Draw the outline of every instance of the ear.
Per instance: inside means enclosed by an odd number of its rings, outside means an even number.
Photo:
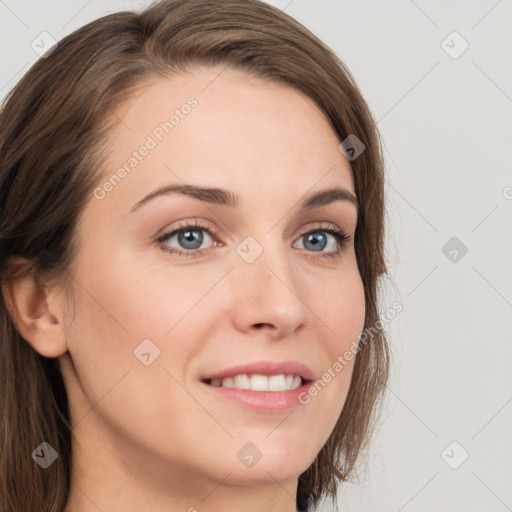
[[[40,354],[49,358],[55,358],[67,352],[67,346],[63,322],[63,315],[62,304],[58,299],[58,290],[45,287],[36,282],[33,271],[28,270],[17,272],[29,263],[29,260],[17,256],[11,259],[9,265],[16,275],[5,283],[2,284],[2,293],[8,310],[22,337]]]

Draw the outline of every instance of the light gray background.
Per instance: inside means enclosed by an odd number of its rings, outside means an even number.
[[[474,511],[499,512],[512,509],[512,284],[512,179],[510,150],[512,137],[512,1],[345,0],[341,1],[274,0],[270,2],[295,17],[335,50],[351,69],[375,116],[384,141],[387,173],[389,283],[381,305],[384,312],[397,299],[405,308],[388,327],[394,361],[384,414],[370,450],[368,467],[357,482],[342,486],[338,503],[341,511],[402,512]],[[47,2],[0,0],[0,97],[4,97],[38,57],[30,44],[44,30],[57,40],[91,20],[117,10],[136,9],[148,3],[143,1],[81,0]],[[454,236],[469,249],[465,256],[459,251],[446,257],[441,248]],[[455,59],[464,42],[451,32],[457,31],[470,47]],[[455,470],[462,459],[463,449],[470,456]],[[455,440],[459,445],[444,451]]]

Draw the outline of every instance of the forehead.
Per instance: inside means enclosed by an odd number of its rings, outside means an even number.
[[[173,183],[193,183],[235,190],[243,197],[245,193],[264,194],[277,190],[298,196],[317,186],[322,188],[335,185],[354,191],[350,164],[338,149],[339,140],[325,115],[312,99],[291,87],[230,69],[198,67],[171,77],[151,78],[114,112],[118,122],[109,142],[110,155],[103,177],[107,179],[120,168],[124,168],[122,182],[115,186],[114,194],[132,205],[155,186]]]

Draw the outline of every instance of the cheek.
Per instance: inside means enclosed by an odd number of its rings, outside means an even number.
[[[337,280],[331,281],[325,293],[317,295],[315,299],[315,311],[318,311],[318,325],[322,325],[323,341],[323,350],[327,358],[322,369],[322,373],[307,396],[303,397],[304,403],[308,401],[317,408],[317,414],[324,419],[326,428],[324,434],[326,439],[342,411],[348,392],[353,372],[360,336],[364,328],[365,310],[365,300],[363,283],[357,270],[343,273]]]
[[[184,343],[177,334],[186,332],[193,341],[197,336],[195,323],[187,323],[187,312],[197,300],[199,283],[188,284],[175,279],[168,284],[151,276],[152,272],[134,272],[134,268],[123,267],[113,261],[98,267],[101,271],[92,272],[93,260],[90,260],[88,268],[83,267],[76,275],[81,284],[76,290],[75,315],[68,329],[69,350],[75,365],[80,388],[75,394],[78,417],[93,421],[88,412],[92,407],[103,420],[132,439],[138,439],[144,431],[161,450],[165,449],[163,430],[175,432],[177,436],[182,436],[185,423],[182,418],[178,421],[174,412],[178,408],[187,418],[205,414],[176,381],[182,382],[186,364],[194,350],[195,343]],[[81,393],[85,395],[86,403],[80,400]],[[207,285],[203,278],[202,287],[207,291]]]
[[[112,341],[123,338],[133,345],[138,340],[149,338],[162,339],[198,304],[218,278],[211,272],[206,273],[194,270],[192,266],[177,268],[172,272],[163,255],[156,263],[154,259],[139,257],[123,247],[117,251],[115,247],[111,247],[102,254],[98,252],[83,260],[76,273],[79,281],[83,284],[78,290],[84,300],[81,307],[89,317],[87,321],[97,323],[98,329],[107,330],[109,335],[116,334]]]
[[[202,350],[199,340],[205,338],[204,331],[214,314],[213,309],[218,307],[208,292],[221,278],[224,272],[197,272],[192,265],[171,271],[160,263],[156,265],[122,254],[117,254],[111,249],[109,258],[102,258],[101,251],[84,260],[74,273],[80,285],[76,287],[76,315],[69,329],[69,350],[76,365],[81,385],[90,402],[94,403],[109,392],[110,411],[118,410],[110,390],[126,372],[130,372],[119,388],[129,387],[131,382],[138,383],[128,394],[134,406],[148,407],[145,418],[151,417],[148,396],[180,396],[180,388],[166,370],[180,382],[184,381],[189,361]]]
[[[363,283],[359,273],[355,265],[347,265],[348,269],[340,273],[339,278],[326,281],[328,287],[324,294],[318,294],[315,298],[316,309],[318,313],[319,321],[323,323],[325,335],[327,351],[333,363],[337,356],[358,342],[360,334],[364,328],[365,310],[365,299]]]

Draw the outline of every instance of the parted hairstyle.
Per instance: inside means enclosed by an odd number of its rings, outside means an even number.
[[[68,289],[73,276],[68,272],[80,246],[75,227],[100,178],[106,137],[119,120],[111,113],[142,85],[157,77],[171,77],[196,65],[229,67],[263,79],[293,87],[315,101],[342,142],[352,133],[366,146],[363,152],[350,163],[359,209],[354,242],[358,267],[364,287],[365,307],[364,329],[372,329],[371,339],[360,339],[347,399],[332,433],[309,468],[298,477],[297,504],[301,510],[315,506],[326,496],[336,497],[338,485],[352,477],[374,431],[389,372],[390,353],[384,331],[372,328],[379,321],[378,300],[382,276],[387,272],[384,254],[384,168],[380,140],[373,117],[349,71],[337,55],[297,21],[279,9],[259,0],[162,0],[139,12],[117,12],[91,22],[59,41],[56,47],[37,61],[4,99],[0,112],[0,278],[2,286],[20,272],[30,272],[41,288],[53,281]],[[3,292],[0,296],[0,509],[4,512],[62,512],[66,505],[71,483],[72,435],[67,394],[58,359],[39,355],[21,335]],[[58,452],[58,459],[45,470],[35,463],[30,454],[45,440]],[[25,267],[9,265],[15,256],[29,260]]]

